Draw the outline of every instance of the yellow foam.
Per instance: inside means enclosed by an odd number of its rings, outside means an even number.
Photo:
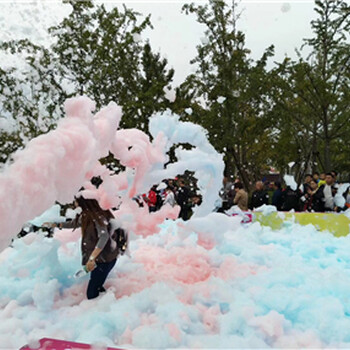
[[[315,226],[318,230],[323,231],[327,230],[331,233],[338,237],[348,235],[350,232],[350,220],[347,216],[343,214],[333,213],[296,213],[274,212],[267,215],[263,215],[263,213],[255,212],[254,215],[254,221],[259,221],[262,225],[271,227],[273,229],[280,229],[285,221],[293,221],[301,225],[306,225],[311,224]]]

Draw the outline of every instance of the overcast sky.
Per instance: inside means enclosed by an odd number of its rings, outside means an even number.
[[[282,61],[286,54],[295,58],[294,49],[300,47],[303,38],[312,36],[310,22],[314,17],[314,1],[296,1],[292,2],[272,1],[255,1],[243,0],[240,7],[243,11],[238,28],[245,32],[247,47],[251,49],[253,58],[259,58],[269,45],[274,44],[276,52],[276,61]],[[146,33],[155,49],[159,49],[167,57],[169,62],[176,70],[176,82],[181,82],[193,69],[188,62],[196,55],[196,46],[204,35],[204,27],[195,21],[195,15],[186,15],[180,11],[184,2],[175,1],[171,2],[159,1],[147,2],[131,1],[128,5],[143,13],[151,13],[155,29]]]
[[[238,28],[246,33],[246,46],[251,49],[253,58],[259,58],[268,45],[274,44],[276,52],[275,60],[280,61],[287,55],[295,57],[294,50],[302,45],[302,38],[312,36],[310,22],[314,16],[314,1],[288,1],[242,0],[240,6],[243,12]],[[143,33],[143,39],[149,39],[154,49],[161,52],[168,60],[170,66],[174,67],[176,72],[174,81],[174,85],[180,84],[193,70],[189,62],[196,54],[196,46],[204,36],[204,28],[195,21],[195,16],[181,13],[181,8],[185,1],[165,1],[156,0],[152,1],[105,1],[109,6],[120,5],[124,3],[145,15],[150,13],[154,29]],[[69,7],[57,1],[8,1],[0,0],[0,40],[5,40],[23,37],[28,37],[38,42],[45,42],[45,28],[61,20],[63,16],[69,12]]]

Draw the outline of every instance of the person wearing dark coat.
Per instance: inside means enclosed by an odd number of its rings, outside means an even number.
[[[262,181],[258,181],[257,183],[256,181],[256,190],[254,191],[252,195],[250,208],[253,209],[259,208],[260,207],[265,204],[268,205],[269,197],[269,196],[265,190],[264,191],[264,187]]]
[[[191,197],[191,192],[189,188],[185,186],[185,182],[181,179],[179,181],[179,187],[177,191],[176,200],[177,204],[181,207],[181,210],[179,216],[181,218],[185,221],[189,219],[190,209],[189,201]]]
[[[276,207],[278,212],[282,210],[282,203],[283,205],[282,196],[281,182],[277,182],[274,184],[274,188],[275,190],[273,194],[272,201],[272,205]]]
[[[310,183],[313,179],[312,175],[310,174],[306,174],[305,177],[304,183],[302,187],[302,191],[304,193],[302,193],[303,195],[307,194],[309,189],[310,189]]]
[[[299,211],[300,209],[299,200],[301,196],[301,193],[297,190],[293,190],[290,186],[286,186],[288,187],[283,191],[282,192],[282,211],[291,211],[289,210]]]
[[[304,195],[304,196],[306,200],[304,204],[304,211],[315,212],[323,212],[325,211],[324,198],[324,192],[323,194],[324,185],[318,187],[316,180],[312,180],[309,184],[310,188],[308,189],[308,193]]]

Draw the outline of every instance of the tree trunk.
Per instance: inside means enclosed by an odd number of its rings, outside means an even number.
[[[232,147],[231,149],[229,149],[230,154],[232,154],[233,159],[241,180],[248,192],[249,192],[250,188],[249,178],[247,173],[246,172],[243,168],[238,155]]]
[[[318,152],[317,145],[317,126],[315,122],[313,126],[312,137],[312,159],[311,157],[312,165],[312,173],[314,173],[317,169],[318,168],[316,165]]]
[[[235,167],[235,163],[233,157],[228,154],[226,154],[225,158],[226,158],[225,162],[225,166],[224,175],[225,177],[229,178],[234,175],[236,170]]]
[[[324,156],[325,170],[326,172],[330,172],[332,170],[331,167],[332,163],[331,165],[330,145],[331,141],[328,137],[327,139],[326,137],[325,142]]]
[[[321,154],[318,152],[317,155],[318,160],[320,163],[322,171],[324,172],[326,171],[325,168],[322,158]]]

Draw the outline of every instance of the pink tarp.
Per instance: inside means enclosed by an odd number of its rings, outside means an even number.
[[[228,216],[242,216],[242,220],[241,223],[251,223],[253,220],[253,214],[249,212],[244,212],[243,214],[239,214],[233,213],[235,214],[231,214]]]
[[[91,349],[101,349],[101,347],[101,346],[96,345],[92,345],[61,340],[52,339],[48,338],[44,338],[39,341],[37,345],[31,345],[32,347],[28,345],[24,346],[19,350],[70,350]],[[109,348],[103,348],[102,346],[103,349],[110,350],[120,350],[122,349],[113,348],[107,347]]]

